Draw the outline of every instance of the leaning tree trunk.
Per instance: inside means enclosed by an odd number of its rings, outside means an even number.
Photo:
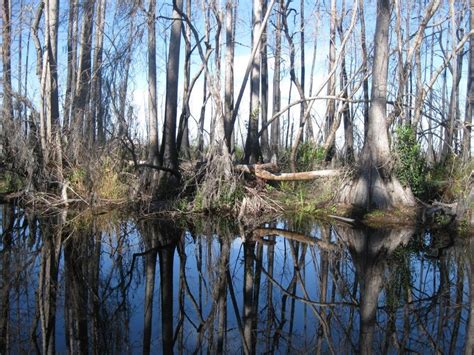
[[[371,103],[369,110],[369,117],[367,134],[361,154],[359,175],[342,189],[341,202],[349,203],[358,208],[369,209],[390,209],[403,206],[412,206],[416,203],[409,187],[404,189],[393,173],[386,119],[386,107],[389,47],[390,4],[390,0],[377,0],[377,16],[374,43],[374,59],[372,71],[372,80]]]

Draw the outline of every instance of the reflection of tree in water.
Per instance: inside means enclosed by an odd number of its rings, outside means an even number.
[[[343,226],[305,225],[279,222],[254,230],[239,230],[225,223],[215,224],[203,232],[185,231],[174,222],[163,220],[142,220],[135,226],[129,222],[104,224],[95,218],[84,223],[63,214],[36,219],[20,211],[4,208],[2,222],[0,317],[0,352],[88,352],[95,353],[140,352],[142,346],[144,353],[197,352],[204,350],[214,353],[296,352],[325,353],[349,352],[374,353],[417,351],[459,352],[465,347],[466,353],[472,353],[474,329],[466,304],[472,305],[472,257],[465,253],[466,243],[453,245],[439,235],[422,234],[411,238],[411,230],[358,230]]]

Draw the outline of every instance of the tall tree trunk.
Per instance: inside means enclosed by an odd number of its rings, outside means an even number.
[[[354,162],[354,153],[353,130],[353,121],[351,115],[349,104],[348,102],[342,102],[343,107],[342,110],[344,129],[344,138],[345,142],[344,151],[344,160],[346,163],[350,163]],[[341,90],[343,94],[343,98],[348,99],[348,83],[347,72],[346,67],[345,48],[340,48],[343,52],[342,54],[340,80],[340,84]],[[341,20],[338,26],[339,35],[342,41],[343,35],[343,31],[342,16]],[[343,8],[341,12],[344,17],[345,7],[343,4]]]
[[[276,13],[275,46],[274,62],[273,77],[273,90],[272,115],[274,115],[280,111],[281,107],[281,92],[280,88],[281,74],[280,66],[281,68],[281,5],[279,9]],[[278,159],[278,154],[280,143],[280,119],[278,116],[271,124],[271,145],[272,161],[276,162]]]
[[[11,31],[10,6],[11,8],[10,0],[2,0],[2,61],[3,69],[2,67],[3,75],[3,111],[2,113],[4,120],[12,120],[13,118],[12,86],[11,75]]]
[[[74,133],[74,138],[77,140],[85,136],[88,137],[91,130],[91,122],[85,122],[86,118],[88,98],[89,98],[89,87],[91,80],[91,63],[93,26],[94,0],[85,0],[83,13],[81,34],[79,62],[78,66],[76,88],[76,93],[73,105],[73,125],[72,129]],[[75,145],[80,142],[77,141]]]
[[[179,123],[177,141],[177,148],[183,157],[189,159],[190,153],[188,123],[190,114],[189,104],[191,79],[190,75],[191,73],[191,30],[189,24],[186,22],[184,35],[185,43],[184,66],[184,80],[183,87],[182,108]],[[186,0],[186,14],[188,18],[191,18],[191,0]]]
[[[456,38],[457,40],[456,32],[458,27],[456,19],[455,4],[454,0],[450,0],[449,5],[451,20],[451,29],[452,33],[451,40],[451,44],[453,51],[453,56],[451,60],[451,67],[452,81],[450,98],[449,109],[446,123],[442,155],[442,159],[446,159],[454,150],[455,129],[457,112],[457,96],[459,79],[458,81],[458,63],[459,59],[456,50]]]
[[[69,3],[68,28],[67,51],[67,71],[66,88],[64,106],[64,115],[63,124],[64,128],[69,127],[71,117],[72,105],[74,100],[77,75],[77,59],[76,55],[77,45],[78,21],[78,0],[71,0]]]
[[[245,163],[257,163],[260,156],[260,150],[258,138],[258,125],[260,113],[260,77],[261,65],[260,67],[261,53],[260,49],[261,44],[260,39],[256,35],[260,32],[262,17],[262,4],[263,0],[253,0],[253,13],[252,20],[253,24],[252,35],[252,49],[257,51],[252,59],[253,62],[252,67],[250,89],[250,101],[248,129],[248,133],[245,146]]]
[[[331,10],[330,27],[329,50],[328,72],[332,72],[336,64],[336,37],[337,21],[336,0],[331,0]],[[328,100],[326,123],[325,121],[325,136],[328,136],[332,128],[335,119],[336,109],[336,104],[335,100]],[[332,75],[328,80],[327,93],[328,96],[336,96],[336,76]],[[335,155],[336,151],[335,140],[329,148],[325,157],[325,162],[330,162]]]
[[[471,139],[472,123],[474,100],[474,38],[472,35],[470,38],[470,45],[468,70],[467,87],[466,110],[465,112],[463,140],[463,156],[467,161],[471,156]],[[474,0],[470,0],[470,31],[474,30]]]
[[[150,164],[158,165],[159,143],[157,121],[158,117],[157,108],[157,89],[156,66],[156,37],[155,28],[156,6],[156,0],[150,0],[147,16],[148,44],[148,127],[149,131],[148,160]]]
[[[267,125],[268,115],[268,71],[267,48],[267,27],[264,25],[261,43],[261,124],[263,128]],[[261,143],[262,157],[264,162],[268,162],[270,159],[270,154],[269,139],[268,130],[265,128],[261,134]],[[263,0],[262,13],[265,14],[267,10],[267,0]]]
[[[232,124],[232,120],[234,101],[234,58],[235,42],[234,38],[235,30],[235,9],[233,0],[226,0],[226,53],[225,82],[224,117],[226,141],[230,151],[232,151],[232,135],[233,129]]]
[[[91,131],[89,133],[89,141],[92,143],[98,139],[99,143],[104,143],[105,139],[103,120],[103,113],[104,113],[102,101],[102,66],[104,29],[105,23],[106,0],[101,0],[97,3],[96,24],[96,30],[94,42],[94,55],[92,71],[93,74],[91,80],[91,102],[90,117],[89,119],[91,127]]]
[[[364,115],[364,141],[367,137],[367,135],[369,116],[369,92],[368,75],[369,72],[368,67],[368,58],[366,40],[365,24],[364,5],[364,0],[358,0],[359,2],[360,21],[361,31],[360,42],[361,40],[362,64],[362,73],[364,77],[363,82]]]
[[[166,76],[165,120],[163,130],[163,135],[160,156],[160,165],[176,171],[178,170],[178,157],[176,141],[176,130],[177,112],[178,90],[179,68],[180,45],[181,39],[181,30],[182,22],[180,18],[180,13],[182,12],[183,0],[174,0],[173,17],[169,45]],[[160,179],[160,187],[164,191],[168,186],[169,180],[171,176],[169,172],[162,172]]]
[[[390,4],[390,0],[377,0],[377,13],[374,43],[374,59],[372,71],[372,82],[371,103],[369,111],[368,131],[361,156],[361,168],[360,175],[342,191],[342,202],[351,203],[359,208],[370,209],[375,208],[388,209],[404,205],[415,205],[414,198],[409,188],[404,189],[398,180],[393,174],[386,119],[386,105],[389,50]]]
[[[290,48],[290,77],[292,82],[295,86],[301,99],[305,108],[306,113],[308,106],[305,100],[305,95],[301,83],[298,79],[296,75],[295,67],[296,53],[296,49],[294,43],[293,38],[289,31],[288,20],[289,10],[285,4],[284,5],[284,0],[281,0],[280,5],[282,9],[283,14],[282,19],[282,27],[284,31],[286,38]],[[292,172],[296,172],[296,158],[299,145],[302,140],[305,122],[307,115],[303,115],[303,119],[299,123],[298,129],[294,143],[292,146],[290,156],[290,167]]]
[[[209,98],[208,89],[208,74],[207,69],[204,73],[203,86],[203,99],[200,112],[199,126],[198,139],[198,150],[201,154],[202,159],[204,156],[204,128],[206,108],[207,102]],[[204,23],[205,21],[205,43],[209,43],[210,27],[210,11],[209,7],[206,7],[206,4],[203,0],[202,6],[203,6],[202,10],[205,14]]]

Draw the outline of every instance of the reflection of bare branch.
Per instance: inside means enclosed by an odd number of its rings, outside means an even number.
[[[226,272],[229,290],[230,296],[231,294],[231,299],[234,310],[235,315],[238,326],[239,332],[241,336],[244,347],[246,353],[250,353],[249,346],[246,342],[245,339],[244,334],[241,317],[240,318],[240,313],[237,302],[235,294],[229,269],[227,269]]]
[[[287,239],[293,240],[307,244],[312,245],[316,245],[322,249],[334,251],[340,249],[337,245],[314,237],[310,237],[303,234],[282,229],[274,228],[258,228],[253,231],[253,237],[259,240],[265,236],[279,236],[283,237]]]
[[[301,297],[297,295],[290,292],[286,289],[276,280],[270,275],[266,269],[262,267],[262,271],[266,276],[269,281],[274,285],[285,295],[296,300],[309,305],[321,307],[327,307],[348,306],[357,307],[358,305],[357,303],[347,302],[320,302],[312,300],[307,297]]]

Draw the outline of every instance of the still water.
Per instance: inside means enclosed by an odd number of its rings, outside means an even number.
[[[474,338],[474,319],[470,315],[474,297],[474,241],[441,232],[431,232],[425,228],[373,229],[354,229],[341,223],[332,225],[306,220],[279,219],[253,228],[239,226],[234,221],[216,220],[174,220],[123,218],[108,214],[97,216],[72,216],[64,212],[56,215],[39,217],[10,206],[1,206],[0,273],[0,353],[150,353],[383,353],[472,353]]]

